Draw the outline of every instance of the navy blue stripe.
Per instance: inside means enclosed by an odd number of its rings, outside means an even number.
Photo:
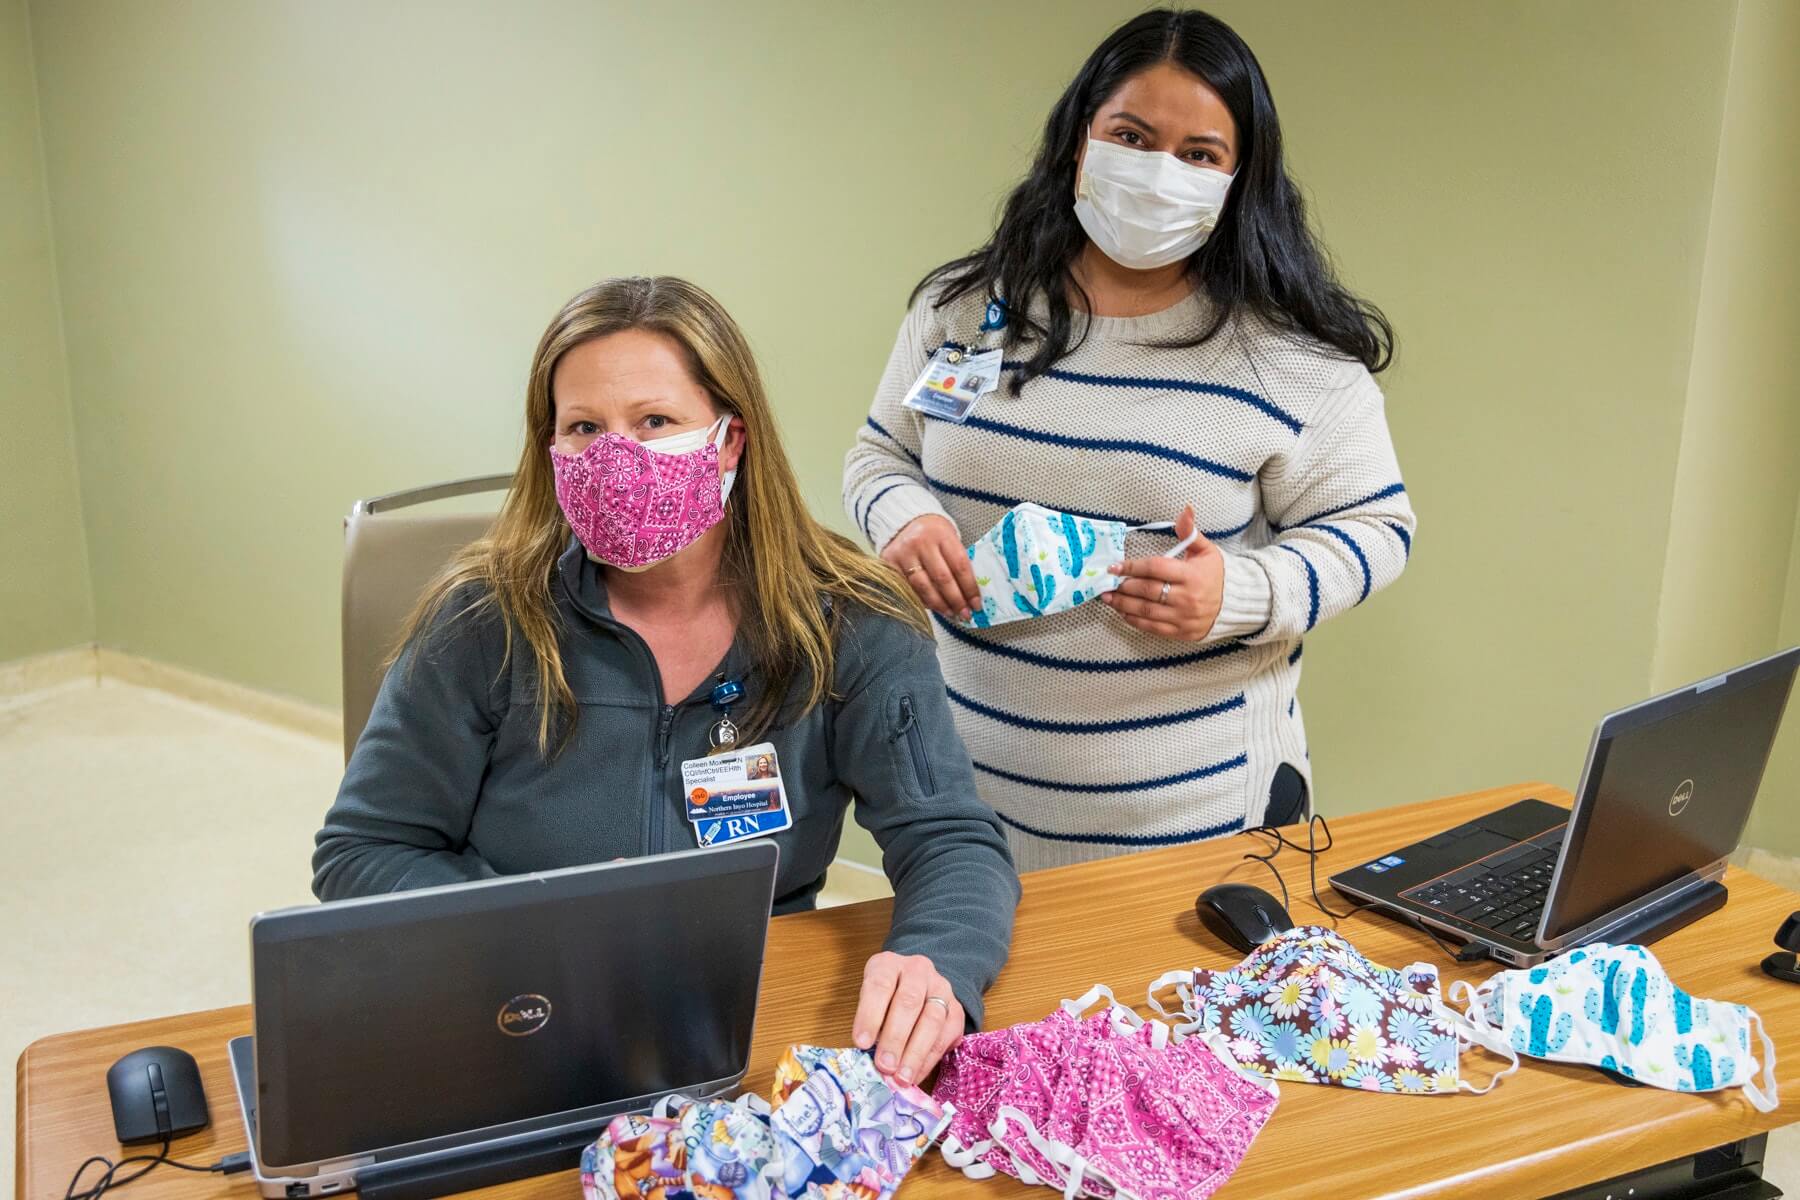
[[[876,503],[889,492],[913,481],[908,477],[902,477],[902,482],[891,484],[877,492],[864,509],[859,522],[866,535],[869,533],[868,520]],[[876,476],[877,479],[889,476]]]
[[[1301,559],[1305,567],[1309,586],[1309,614],[1306,628],[1307,632],[1316,625],[1319,606],[1319,585],[1316,571],[1308,558],[1298,550],[1290,546],[1278,544],[1278,548],[1283,549]]]
[[[1154,443],[1127,439],[1081,438],[1015,426],[972,415],[964,423],[964,427],[1033,442],[1066,448],[1139,453],[1179,463],[1204,472],[1240,482],[1250,482],[1254,475],[1217,462]]]
[[[1362,576],[1362,590],[1357,602],[1359,604],[1368,597],[1372,587],[1372,576],[1369,562],[1358,544],[1348,533],[1332,524],[1323,524],[1315,527],[1338,539],[1350,549],[1358,561]]]
[[[1251,392],[1223,385],[1184,380],[1086,374],[1053,368],[1045,372],[1045,376],[1059,380],[1088,385],[1185,392],[1220,396],[1246,404],[1266,414],[1296,433],[1303,430],[1302,422],[1272,403]],[[1003,370],[1018,370],[1026,364],[1022,361],[1003,362]]]
[[[1288,657],[1287,662],[1290,666],[1300,661],[1303,651],[1303,640],[1296,643],[1295,647]]]
[[[1396,482],[1378,491],[1351,502],[1314,514],[1301,521],[1284,525],[1272,525],[1277,532],[1305,525],[1309,525],[1328,517],[1340,514],[1363,505],[1404,493],[1406,489],[1403,483]]]
[[[1145,717],[1098,722],[1065,722],[1026,717],[980,703],[946,686],[946,693],[951,700],[969,710],[1016,727],[1051,732],[1074,733],[1111,733],[1166,726],[1212,717],[1231,710],[1245,707],[1245,696],[1241,693],[1223,702],[1181,712]]]
[[[1062,833],[1040,830],[1024,824],[997,812],[996,814],[1003,823],[1028,835],[1042,840],[1105,845],[1143,847],[1178,845],[1214,838],[1241,830],[1244,826],[1244,819],[1240,817],[1218,825],[1189,832],[1163,835],[1081,834]]]
[[[916,465],[922,467],[921,459],[915,454],[903,443],[870,416],[866,420],[866,424],[884,437],[891,441]]]
[[[1088,794],[1123,793],[1158,788],[1205,778],[1247,765],[1247,756],[1241,753],[1232,759],[1177,774],[1147,780],[1116,783],[1074,783],[1038,778],[1017,774],[987,765],[977,761],[972,763],[976,770],[1019,784],[1064,792]]]
[[[1295,708],[1295,701],[1291,698],[1288,710],[1288,715],[1290,719],[1293,717]]]
[[[1395,533],[1402,543],[1405,554],[1409,560],[1412,544],[1411,536],[1405,528],[1389,521],[1386,525]]]
[[[926,482],[934,490],[950,495],[986,503],[1009,509],[1025,501],[1021,499],[954,484],[926,475]],[[1077,517],[1098,521],[1118,521],[1130,526],[1150,524],[1150,521],[1116,515],[1065,508],[1055,509]],[[1200,531],[1210,540],[1219,540],[1243,533],[1251,523],[1247,521],[1238,526],[1227,529]],[[1150,530],[1145,532],[1173,538],[1173,532],[1166,530]]]
[[[956,640],[990,653],[1048,669],[1090,673],[1106,673],[1156,670],[1182,666],[1240,652],[1245,648],[1239,643],[1226,643],[1192,653],[1154,658],[1105,660],[1088,660],[1068,659],[1040,654],[987,640],[933,613],[937,625]]]

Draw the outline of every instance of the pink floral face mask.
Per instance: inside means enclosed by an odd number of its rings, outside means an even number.
[[[1080,1000],[1067,1002],[1043,1021],[969,1036],[946,1058],[934,1097],[954,1110],[943,1150],[946,1161],[976,1179],[1001,1171],[1029,1183],[1058,1187],[1066,1194],[1126,1200],[1202,1199],[1225,1184],[1278,1102],[1275,1085],[1243,1074],[1218,1039],[1194,1037],[1176,1045],[1167,1026],[1145,1020],[1114,1002],[1105,988],[1095,988]],[[1102,996],[1109,1004],[1088,1017],[1080,1014]]]
[[[602,433],[577,454],[567,456],[550,447],[558,503],[578,539],[595,560],[627,570],[640,570],[667,559],[685,548],[723,519],[723,503],[737,472],[719,473],[719,453],[731,422],[728,414],[706,429],[641,443],[618,433]]]

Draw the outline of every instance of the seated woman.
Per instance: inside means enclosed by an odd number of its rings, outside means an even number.
[[[765,742],[793,816],[779,843],[776,914],[811,908],[835,853],[847,807],[879,843],[896,902],[886,948],[867,963],[851,1037],[901,1079],[917,1081],[980,1015],[982,995],[1006,958],[1019,886],[999,824],[977,797],[970,760],[954,729],[924,611],[901,577],[810,517],[781,444],[752,354],[738,327],[710,295],[679,279],[609,279],[572,298],[551,322],[534,353],[525,402],[526,443],[511,491],[490,533],[461,553],[420,600],[316,842],[314,892],[328,900],[694,848],[699,838],[687,815],[682,766],[722,742],[746,750]],[[744,702],[719,711],[739,682]]]

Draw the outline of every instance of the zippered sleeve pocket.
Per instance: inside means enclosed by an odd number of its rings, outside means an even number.
[[[935,783],[926,753],[923,734],[919,728],[912,697],[909,693],[902,693],[899,698],[900,725],[888,740],[893,744],[904,738],[907,745],[916,783],[921,795],[928,796],[935,792]]]

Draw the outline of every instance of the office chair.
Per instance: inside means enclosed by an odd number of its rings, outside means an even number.
[[[433,501],[509,488],[513,476],[506,474],[472,478],[398,492],[356,502],[345,521],[345,551],[342,580],[342,680],[344,749],[346,762],[362,732],[385,674],[384,661],[395,646],[403,621],[430,581],[457,551],[482,535],[494,521],[494,513],[403,514],[399,511]]]

